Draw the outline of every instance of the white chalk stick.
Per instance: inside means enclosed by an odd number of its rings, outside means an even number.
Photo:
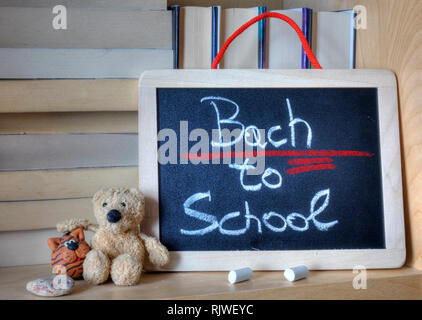
[[[253,273],[253,270],[250,268],[241,268],[243,269],[232,270],[229,272],[228,277],[228,281],[233,284],[234,283],[235,283],[248,280],[252,277]]]
[[[305,266],[303,265],[295,267],[286,269],[284,272],[284,277],[289,281],[294,281],[302,279],[308,276],[309,274],[308,268]]]

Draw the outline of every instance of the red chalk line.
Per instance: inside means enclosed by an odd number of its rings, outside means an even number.
[[[180,156],[185,159],[198,160],[204,160],[228,158],[236,158],[240,157],[244,158],[257,157],[325,157],[371,157],[375,154],[365,151],[341,150],[261,150],[263,151],[257,150],[259,151],[235,152],[210,152],[209,154],[181,153]]]
[[[304,165],[315,164],[328,163],[332,163],[334,159],[330,158],[300,158],[298,159],[289,159],[288,162],[289,165]]]
[[[300,173],[312,171],[327,170],[332,169],[336,169],[336,166],[332,164],[320,164],[316,165],[311,165],[295,167],[287,170],[285,171],[290,175],[298,174]]]

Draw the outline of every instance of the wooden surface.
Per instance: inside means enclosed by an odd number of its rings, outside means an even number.
[[[380,250],[298,250],[276,251],[231,251],[223,257],[219,251],[192,252],[188,251],[172,252],[171,263],[163,269],[177,271],[228,270],[232,268],[241,268],[245,263],[255,270],[276,270],[294,265],[304,264],[313,270],[336,269],[350,269],[357,265],[363,265],[369,268],[394,268],[401,267],[405,260],[405,245],[399,135],[396,80],[393,74],[386,70],[223,70],[216,71],[210,70],[169,70],[147,71],[140,77],[139,124],[139,172],[139,187],[146,197],[146,214],[156,219],[156,223],[149,229],[143,229],[146,233],[159,237],[158,223],[159,219],[158,203],[159,199],[157,151],[157,115],[156,88],[248,88],[252,87],[269,88],[369,88],[374,87],[378,88],[379,118],[384,216],[385,239],[386,249]]]
[[[367,12],[367,30],[357,30],[357,45],[356,68],[388,68],[395,72],[398,80],[399,103],[401,128],[404,197],[406,225],[407,247],[407,264],[422,270],[422,128],[422,1],[416,0],[284,0],[283,4],[285,8],[308,6],[316,10],[335,10],[350,9],[357,5],[365,5]]]
[[[27,267],[0,268],[0,299],[116,299],[422,299],[422,272],[411,268],[405,268],[394,270],[378,270],[367,271],[367,288],[358,290],[353,288],[353,280],[356,275],[351,271],[311,271],[309,276],[305,279],[291,283],[285,280],[281,271],[267,272],[255,272],[251,280],[236,284],[230,284],[227,280],[227,272],[189,272],[167,273],[147,273],[142,276],[140,284],[130,287],[117,287],[110,280],[105,284],[98,286],[91,285],[82,280],[77,281],[73,293],[67,296],[56,298],[47,298],[35,296],[26,291],[25,286],[28,281],[38,278],[50,276],[50,265],[38,265]]]

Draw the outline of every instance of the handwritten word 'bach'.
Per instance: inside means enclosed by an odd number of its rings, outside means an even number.
[[[227,98],[215,96],[209,96],[201,98],[201,103],[205,101],[210,101],[210,104],[214,109],[216,113],[219,136],[219,142],[213,141],[212,140],[211,145],[217,147],[225,147],[234,145],[245,137],[245,143],[251,146],[257,146],[264,147],[267,145],[258,128],[254,125],[245,126],[245,125],[236,119],[239,113],[240,109],[239,105],[235,102]],[[306,147],[310,149],[312,140],[312,131],[308,122],[302,119],[293,116],[292,108],[289,99],[286,97],[286,101],[289,117],[289,123],[292,147],[296,147],[295,126],[302,123],[307,129],[307,134]],[[224,142],[222,128],[223,125],[238,125],[241,131],[239,135],[234,140],[226,142]],[[277,131],[281,131],[281,125],[277,125],[272,127],[268,130],[267,137],[268,141],[275,147],[277,148],[287,143],[287,139],[273,140],[272,135]],[[234,113],[228,118],[221,118],[220,111],[217,105],[218,100],[231,104],[234,108]],[[250,137],[254,137],[251,142],[248,138]]]

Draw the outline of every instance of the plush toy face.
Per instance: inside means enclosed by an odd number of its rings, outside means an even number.
[[[84,233],[82,228],[77,228],[59,238],[48,238],[48,245],[52,251],[51,262],[54,274],[63,274],[65,273],[76,280],[82,276],[83,268],[83,263],[87,253],[91,250],[88,244],[85,240]]]
[[[93,198],[94,213],[99,226],[107,231],[114,233],[122,233],[137,228],[144,216],[144,197],[138,189],[133,188],[129,189],[123,188],[111,188],[101,190],[96,193]]]

